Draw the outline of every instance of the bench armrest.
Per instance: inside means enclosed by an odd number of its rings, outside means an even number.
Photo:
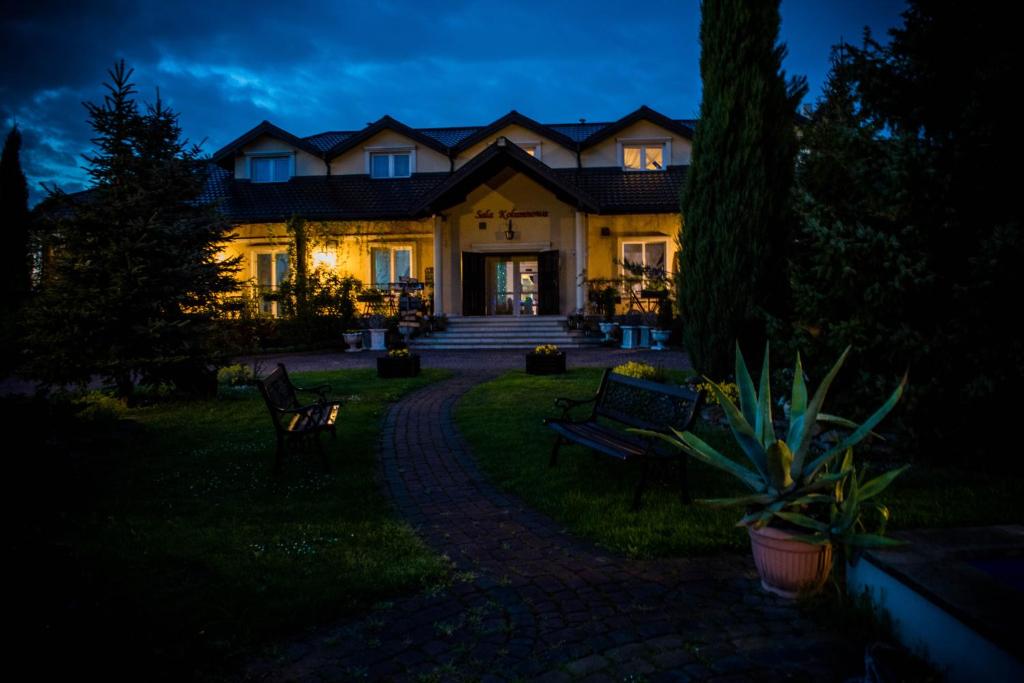
[[[319,395],[322,400],[326,400],[326,394],[332,391],[331,385],[327,383],[307,387],[303,387],[293,384],[293,389],[300,392],[313,393]]]
[[[560,397],[555,399],[554,402],[555,406],[562,409],[562,413],[561,420],[567,420],[571,417],[569,414],[573,408],[595,402],[598,396],[595,396],[588,399],[574,399],[566,397]]]

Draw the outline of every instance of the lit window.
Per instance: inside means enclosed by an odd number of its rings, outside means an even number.
[[[646,287],[651,279],[663,277],[667,271],[667,241],[651,241],[649,242],[626,242],[622,244],[622,259],[624,274],[633,280],[633,287],[637,292]]]
[[[399,153],[372,153],[370,159],[370,165],[371,177],[378,178],[410,177],[411,173],[411,155],[408,151]]]
[[[532,143],[516,143],[521,149],[531,156],[536,158],[540,158],[540,154],[539,145]]]
[[[627,170],[664,170],[665,145],[661,143],[654,144],[631,144],[622,146],[622,167]]]
[[[255,277],[260,296],[261,309],[263,313],[276,316],[280,314],[279,304],[272,295],[279,291],[280,286],[289,278],[289,266],[288,253],[284,251],[277,252],[263,252],[254,254],[254,261]]]
[[[401,282],[403,277],[407,279],[412,275],[411,263],[412,259],[412,247],[397,247],[395,248],[372,248],[371,253],[373,286],[378,289],[387,289],[389,284],[395,282]]]
[[[252,182],[268,183],[273,182],[285,182],[289,180],[291,168],[291,155],[281,155],[279,156],[262,156],[250,158],[250,177]]]

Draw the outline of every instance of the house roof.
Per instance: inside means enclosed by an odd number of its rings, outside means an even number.
[[[511,168],[522,173],[550,191],[563,201],[590,211],[599,211],[599,204],[568,177],[558,175],[550,168],[507,139],[500,138],[474,157],[457,171],[447,176],[446,180],[427,193],[416,209],[416,214],[436,213],[464,201],[468,193],[505,168]]]
[[[646,106],[643,106],[616,121],[543,124],[514,110],[487,125],[450,127],[412,128],[387,115],[360,130],[350,131],[327,131],[300,138],[266,121],[224,146],[213,155],[213,161],[225,168],[230,168],[234,156],[246,145],[262,135],[268,135],[280,139],[323,159],[328,160],[360,144],[383,130],[393,130],[445,155],[454,154],[484,140],[509,125],[519,125],[570,149],[584,149],[603,140],[638,121],[646,119],[682,136],[693,139],[694,119],[672,119]]]
[[[236,152],[246,145],[264,135],[276,138],[316,156],[321,156],[320,150],[306,139],[298,138],[268,121],[264,120],[255,127],[229,143],[213,154],[212,161],[225,168],[232,168]]]

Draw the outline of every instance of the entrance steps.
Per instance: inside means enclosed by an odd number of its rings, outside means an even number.
[[[554,344],[563,349],[575,349],[593,346],[599,344],[599,337],[588,337],[579,332],[567,330],[565,316],[468,316],[449,316],[447,330],[415,338],[410,344],[411,348],[418,350],[480,350],[531,349],[542,344]]]

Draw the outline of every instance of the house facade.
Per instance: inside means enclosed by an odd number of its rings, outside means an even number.
[[[231,256],[241,256],[241,277],[270,292],[288,276],[290,237],[286,221],[295,216],[307,221],[312,265],[355,276],[367,285],[384,289],[411,279],[423,283],[436,313],[464,316],[566,314],[586,309],[586,279],[619,277],[623,261],[673,270],[680,224],[678,197],[690,160],[694,121],[670,118],[644,106],[614,122],[544,125],[514,111],[487,126],[413,129],[387,116],[358,131],[327,132],[299,138],[265,121],[216,152],[207,194],[235,226],[236,238],[226,247]]]

